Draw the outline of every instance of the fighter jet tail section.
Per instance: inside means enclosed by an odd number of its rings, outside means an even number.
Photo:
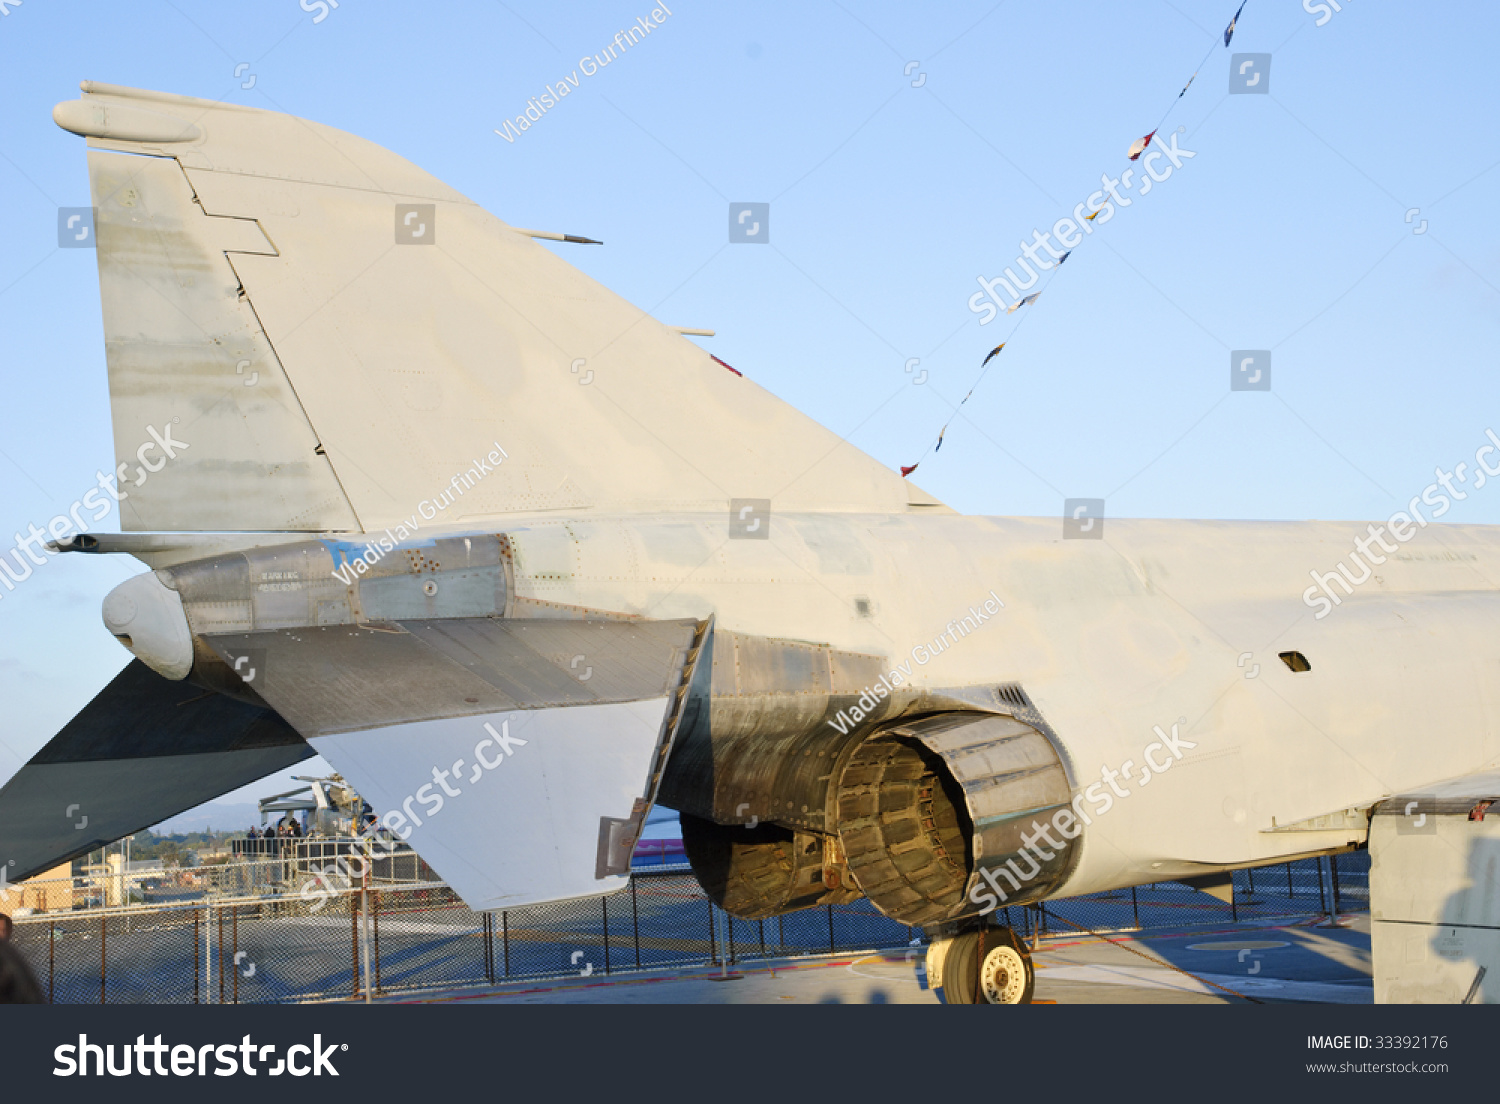
[[[897,475],[571,266],[550,251],[401,157],[347,133],[275,112],[86,82],[83,99],[58,105],[53,116],[61,127],[87,138],[117,451],[129,497],[122,502],[122,524],[133,530],[379,531],[405,523],[421,529],[437,515],[457,524],[519,511],[721,511],[731,498],[776,496],[778,509],[899,512],[922,508]],[[165,422],[179,447],[169,460],[148,449],[149,477],[135,484],[136,456]]]

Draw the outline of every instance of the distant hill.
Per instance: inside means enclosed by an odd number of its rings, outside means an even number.
[[[206,830],[211,828],[215,831],[245,832],[253,825],[259,827],[258,807],[253,803],[224,803],[210,802],[177,815],[157,825],[152,826],[151,830],[160,835]]]

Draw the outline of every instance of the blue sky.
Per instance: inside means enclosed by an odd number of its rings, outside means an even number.
[[[1110,517],[1384,518],[1499,429],[1500,230],[1492,194],[1500,183],[1500,70],[1492,62],[1500,8],[1477,2],[1396,6],[1349,0],[1321,26],[1298,0],[1249,0],[1229,50],[1219,37],[1235,6],[1220,0],[1024,3],[711,5],[677,0],[663,24],[510,143],[493,133],[654,5],[641,2],[411,4],[280,0],[230,6],[190,0],[114,5],[12,0],[0,18],[0,384],[0,545],[72,504],[113,461],[94,254],[56,248],[56,207],[89,204],[83,142],[53,125],[49,111],[85,78],[282,110],[353,132],[401,153],[511,223],[603,238],[605,247],[560,247],[567,259],[667,323],[718,330],[703,346],[894,468],[921,455],[974,379],[984,353],[1024,323],[915,480],[964,513],[1058,515],[1065,497],[1104,497]],[[99,625],[99,602],[136,562],[73,556],[52,561],[0,602],[0,780],[8,777],[124,665],[127,656]],[[1036,305],[983,326],[966,305],[978,283],[1016,261],[1019,240],[1051,225],[1123,168],[1127,146],[1153,126],[1211,45],[1213,52],[1167,122],[1195,157],[1085,240]],[[1273,391],[1229,393],[1230,351],[1271,349]],[[727,243],[730,203],[771,202],[770,246]],[[1228,95],[1231,53],[1271,53],[1268,95]],[[1500,522],[1499,490],[1458,503],[1445,521]]]

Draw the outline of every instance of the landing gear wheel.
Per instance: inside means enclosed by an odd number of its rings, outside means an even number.
[[[951,939],[942,960],[942,986],[938,992],[944,1004],[975,1004],[978,991],[978,963],[977,958],[978,932],[962,933]]]
[[[1007,929],[1004,934],[1012,937],[987,950],[979,969],[980,990],[985,1001],[991,1004],[1030,1004],[1033,996],[1036,976],[1030,958],[1023,948],[1014,944],[1014,935]]]
[[[941,998],[945,1004],[1030,1004],[1034,993],[1035,975],[1029,952],[1010,928],[988,928],[983,932],[984,954],[980,959],[980,932],[970,932],[954,937],[943,956]]]

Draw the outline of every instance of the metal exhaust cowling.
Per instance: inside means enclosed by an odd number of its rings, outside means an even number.
[[[1059,887],[1076,863],[1081,830],[1070,808],[1072,790],[1061,747],[1034,725],[1002,714],[947,713],[886,727],[859,747],[841,773],[836,798],[839,836],[849,868],[864,893],[882,913],[905,924],[933,924],[977,913],[992,899],[1002,906],[1023,904],[1046,896]],[[1052,823],[1055,815],[1071,834]]]

